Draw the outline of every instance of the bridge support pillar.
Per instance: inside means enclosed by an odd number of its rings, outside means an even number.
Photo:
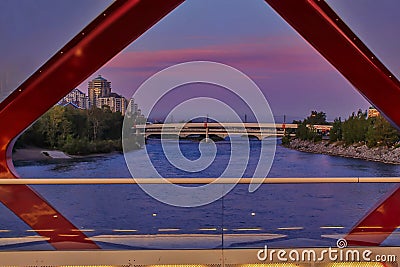
[[[206,127],[206,140],[205,140],[207,144],[209,141],[209,129],[210,128]]]

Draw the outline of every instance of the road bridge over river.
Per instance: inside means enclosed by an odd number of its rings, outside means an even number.
[[[270,137],[281,137],[287,134],[294,136],[298,126],[297,124],[269,123],[218,123],[180,123],[158,124],[137,125],[136,127],[137,133],[141,133],[145,135],[145,138],[165,136],[174,136],[182,138],[187,138],[199,136],[205,136],[206,139],[211,137],[217,137],[224,139],[229,136],[246,136],[250,138],[256,138],[259,140]],[[328,125],[312,125],[312,127],[321,132],[325,132],[330,130],[332,126]]]

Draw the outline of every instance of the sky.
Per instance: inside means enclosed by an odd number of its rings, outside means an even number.
[[[87,81],[100,74],[112,82],[113,91],[130,98],[143,82],[159,71],[176,64],[195,60],[220,62],[235,68],[247,75],[258,85],[268,102],[275,117],[280,121],[285,114],[289,119],[300,119],[306,117],[312,110],[325,111],[330,121],[339,116],[345,118],[354,111],[367,108],[371,105],[321,56],[305,41],[262,0],[188,0],[152,28],[79,86],[82,91],[87,91]],[[112,1],[88,0],[0,0],[0,100],[7,95],[105,8],[109,5]],[[356,33],[399,79],[400,75],[400,37],[397,32],[400,20],[396,14],[400,7],[399,0],[329,0],[328,2]],[[241,116],[249,111],[225,89],[203,84],[184,86],[169,93],[156,106],[152,117],[161,117],[181,102],[196,97],[212,97],[230,104]],[[191,107],[199,112],[199,116],[214,110],[195,103]],[[172,115],[176,120],[187,119],[185,112]],[[249,90],[250,97],[254,94]]]

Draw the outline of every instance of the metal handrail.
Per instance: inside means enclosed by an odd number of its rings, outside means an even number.
[[[287,177],[283,178],[134,178],[55,178],[26,178],[22,179],[18,178],[0,179],[0,185],[61,185],[80,184],[84,185],[97,184],[167,184],[171,183],[178,184],[207,184],[211,183],[218,184],[248,184],[252,183],[271,184],[299,184],[322,183],[400,183],[400,177],[309,177],[305,178],[301,177]]]

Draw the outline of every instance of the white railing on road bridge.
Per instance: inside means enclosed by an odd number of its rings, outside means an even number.
[[[217,123],[213,122],[209,123],[179,123],[157,124],[136,125],[133,129],[136,129],[136,134],[144,134],[146,138],[152,135],[178,135],[182,137],[186,137],[192,135],[204,135],[208,138],[209,135],[216,135],[224,138],[230,135],[241,135],[254,136],[261,140],[267,137],[278,136],[284,136],[287,130],[295,130],[298,126],[297,124],[257,123]],[[329,131],[332,126],[328,125],[312,125],[313,128],[322,131]],[[290,136],[295,134],[289,132]]]
[[[204,123],[174,123],[160,124],[156,124],[136,125],[136,128],[149,130],[154,129],[181,129],[200,128],[204,129],[206,123],[208,128],[223,128],[227,129],[234,128],[243,128],[268,129],[266,128],[273,129],[297,129],[299,125],[295,124],[271,123],[212,123],[208,122],[208,123],[202,122]],[[330,125],[308,125],[308,127],[312,127],[318,130],[324,130],[326,131],[331,129],[333,127]]]
[[[296,124],[285,124],[279,123],[281,124],[271,123],[212,123],[208,122],[207,125],[208,128],[255,128],[259,129],[270,128],[280,129],[284,128],[289,129],[297,129],[298,125]],[[206,123],[204,122],[202,123],[175,123],[159,124],[155,124],[137,125],[136,128],[145,129],[143,128],[150,129],[165,129],[172,128],[179,129],[200,128],[204,128]]]

